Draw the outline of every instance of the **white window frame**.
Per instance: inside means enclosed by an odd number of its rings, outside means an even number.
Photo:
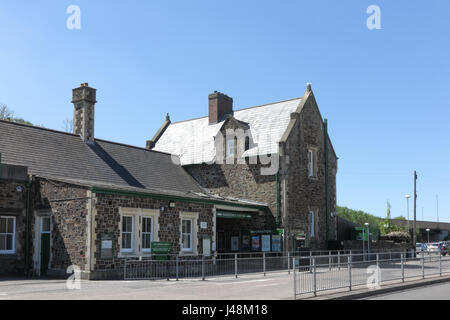
[[[236,156],[235,155],[235,151],[236,143],[235,145],[235,140],[234,138],[232,139],[228,139],[227,141],[227,145],[226,152],[227,158]]]
[[[152,216],[146,215],[142,215],[141,220],[141,229],[141,251],[144,253],[151,253],[151,243],[153,242],[154,224],[154,217]],[[144,248],[143,243],[144,235],[148,235],[149,233],[150,237],[150,248]],[[144,227],[144,219],[150,219],[151,223],[150,229],[151,228],[150,232],[146,231],[147,232],[142,231],[144,230],[143,225]]]
[[[199,231],[199,227],[198,223],[199,219],[199,212],[185,212],[181,211],[179,216],[180,220],[179,229],[179,253],[183,255],[194,255],[198,254],[198,249],[199,241],[198,237]],[[183,236],[182,221],[185,220],[191,220],[191,227],[190,248],[183,248]]]
[[[0,234],[4,235],[9,236],[7,235],[12,235],[12,249],[10,250],[0,250],[0,254],[14,254],[15,252],[16,228],[16,217],[12,216],[0,216],[0,219],[6,219],[6,232]],[[8,219],[13,219],[13,228],[12,233],[7,229],[8,223]]]
[[[181,236],[181,240],[182,238],[181,245],[182,243],[181,251],[184,252],[193,252],[193,227],[194,219],[190,218],[183,218],[181,221],[181,231],[182,229]],[[184,221],[190,221],[190,229],[188,233],[184,233],[183,230],[183,225]],[[184,237],[185,235],[189,235],[189,248],[184,248],[183,243],[184,245]]]
[[[316,234],[315,225],[316,221],[315,216],[316,216],[315,211],[310,210],[309,212],[310,214],[310,238],[315,238]]]
[[[121,242],[120,244],[121,252],[127,253],[131,253],[134,252],[135,244],[135,216],[133,215],[129,215],[125,214],[121,216]],[[131,248],[123,248],[123,234],[131,234]],[[124,218],[131,218],[131,223],[132,229],[131,227],[131,232],[124,232],[123,227]]]
[[[315,175],[315,161],[314,150],[312,149],[308,149],[308,176],[310,177],[314,177]]]
[[[51,221],[51,217],[49,216],[41,216],[40,219],[40,233],[43,234],[51,234],[51,228],[52,230]],[[43,228],[43,220],[45,219],[49,219],[49,229],[48,231],[44,231]]]
[[[144,249],[142,247],[143,237],[142,233],[143,227],[143,218],[152,218],[151,242],[159,242],[158,232],[159,234],[159,220],[160,210],[156,209],[135,208],[123,207],[119,207],[120,221],[120,226],[119,224],[120,232],[118,241],[119,247],[119,257],[132,257],[151,256],[151,247]],[[133,217],[133,230],[132,241],[133,249],[122,249],[122,229],[123,217],[128,217],[126,216]]]

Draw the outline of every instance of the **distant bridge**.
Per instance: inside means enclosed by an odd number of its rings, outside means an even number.
[[[429,237],[430,235],[430,241],[441,241],[445,239],[449,236],[450,232],[450,223],[444,222],[422,221],[416,220],[416,227],[419,231],[423,238],[423,239],[427,239],[428,235],[426,229],[430,229]],[[406,228],[408,224],[408,220],[394,219],[389,220],[394,224],[398,226],[404,227]],[[414,221],[409,219],[409,227],[412,232]]]

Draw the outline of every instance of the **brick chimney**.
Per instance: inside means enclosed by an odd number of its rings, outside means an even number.
[[[96,89],[89,87],[88,83],[83,83],[77,88],[73,89],[73,95],[72,102],[74,105],[73,133],[80,135],[85,142],[94,142],[94,117],[95,113],[96,93]]]
[[[209,124],[217,123],[223,120],[225,116],[229,114],[233,115],[233,99],[226,95],[215,90],[214,93],[208,95],[209,101]]]

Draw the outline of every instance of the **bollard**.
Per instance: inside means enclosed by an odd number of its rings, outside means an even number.
[[[180,280],[179,279],[179,256],[177,253],[176,258],[176,281]]]
[[[352,271],[351,273],[352,265],[351,267],[352,262],[352,258],[351,253],[349,257],[348,255],[348,264],[349,280],[349,290],[352,291],[352,281],[351,277]]]
[[[376,261],[377,269],[379,269],[379,255],[377,252],[376,257]]]
[[[238,265],[237,254],[235,254],[235,278],[239,277],[238,276]]]
[[[442,275],[442,256],[443,255],[439,254],[439,273],[441,277]]]
[[[340,251],[338,251],[338,269],[340,272]]]
[[[288,266],[288,274],[290,274],[290,253],[289,250],[287,254],[288,254],[287,258]]]
[[[295,258],[296,257],[292,258],[293,262],[293,269],[294,285],[294,300],[296,300],[297,290],[296,272],[295,262]]]
[[[202,279],[204,282],[205,278],[205,257],[206,256],[202,255]]]
[[[331,259],[332,259],[331,255],[331,251],[329,251],[329,271],[331,271]]]
[[[426,278],[425,277],[424,266],[424,253],[422,252],[421,266],[422,268],[422,279]]]
[[[317,288],[316,271],[316,260],[317,259],[313,258],[313,284],[314,292],[314,296],[317,296]]]
[[[404,255],[405,254],[401,253],[401,268],[402,278],[402,282],[406,281],[405,280],[404,275]]]
[[[267,254],[263,253],[263,271],[265,277],[266,275],[266,255]]]

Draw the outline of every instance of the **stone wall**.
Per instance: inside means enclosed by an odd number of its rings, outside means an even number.
[[[0,254],[0,276],[11,275],[23,275],[26,271],[25,261],[26,239],[26,181],[19,181],[15,179],[15,177],[8,174],[9,178],[8,180],[0,179],[0,216],[16,217],[15,242],[15,252],[12,254]],[[6,171],[6,165],[2,164],[2,169]]]
[[[391,250],[402,251],[410,249],[410,244],[405,242],[403,243],[395,243],[394,241],[384,240],[380,240],[376,241],[372,241],[370,245],[370,250]],[[361,240],[346,240],[342,241],[343,245],[342,250],[349,250],[362,251],[363,245]],[[365,247],[367,251],[367,242],[365,242]]]
[[[71,184],[42,179],[38,179],[36,185],[35,209],[40,212],[47,212],[51,213],[52,228],[51,237],[51,247],[50,270],[49,274],[65,274],[67,267],[74,264],[84,270],[88,269],[88,261],[86,257],[87,249],[87,222],[88,210],[87,187],[83,187]],[[32,237],[36,236],[35,231]]]
[[[180,253],[180,212],[185,212],[198,213],[199,217],[197,221],[198,232],[197,235],[197,252],[201,253],[201,240],[204,235],[213,238],[214,228],[212,207],[214,205],[202,203],[193,203],[174,201],[175,205],[172,209],[170,206],[170,200],[161,200],[148,197],[122,195],[116,194],[103,194],[99,193],[95,194],[96,200],[94,217],[95,223],[95,235],[96,239],[94,245],[94,269],[91,273],[91,278],[114,277],[118,278],[123,277],[123,267],[125,258],[132,259],[138,258],[140,254],[120,254],[120,245],[119,241],[120,233],[120,215],[119,208],[130,208],[153,209],[160,211],[158,221],[159,225],[158,237],[160,242],[171,242],[173,245],[173,253]],[[102,235],[107,235],[113,238],[113,258],[101,258],[100,243]],[[202,221],[207,223],[207,229],[201,229],[200,224]],[[161,207],[164,207],[164,211],[160,212]]]
[[[310,210],[317,211],[316,232],[316,237],[310,240],[310,248],[315,249],[327,249],[326,228],[327,230],[326,205],[325,168],[324,133],[322,118],[314,98],[312,94],[305,103],[300,113],[294,113],[293,117],[296,121],[285,143],[285,154],[280,161],[282,169],[282,180],[286,178],[286,190],[281,191],[286,194],[287,215],[283,223],[286,227],[287,235],[292,231],[302,231],[310,235],[311,223]],[[336,183],[337,161],[330,142],[328,143],[330,200],[330,213],[336,212]],[[317,157],[316,166],[316,173],[314,177],[309,177],[308,170],[308,148],[315,148]],[[329,240],[336,240],[336,218],[330,217]]]

